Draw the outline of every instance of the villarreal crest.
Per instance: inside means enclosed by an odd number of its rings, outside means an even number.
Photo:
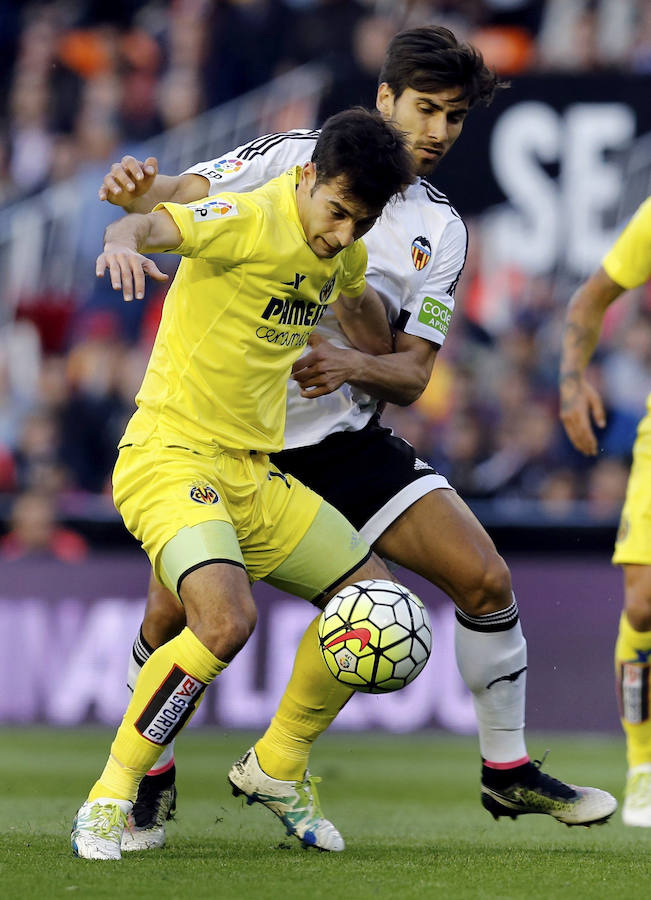
[[[198,503],[208,505],[218,503],[220,498],[217,491],[209,483],[193,484],[189,492],[190,499]]]
[[[423,236],[418,236],[412,241],[411,250],[412,260],[414,265],[417,270],[422,270],[427,264],[431,257],[431,245],[427,238]]]

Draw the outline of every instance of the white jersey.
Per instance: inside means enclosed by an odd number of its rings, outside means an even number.
[[[381,297],[393,328],[422,338],[440,347],[445,340],[454,308],[454,292],[465,262],[467,246],[467,233],[464,223],[445,196],[423,179],[419,179],[404,192],[404,198],[389,203],[376,223],[363,239],[368,252],[367,279]],[[254,189],[295,165],[309,161],[318,136],[315,130],[295,130],[291,132],[262,136],[212,161],[197,164],[185,171],[204,176],[210,182],[209,195],[226,190],[243,192]],[[301,397],[297,383],[290,379],[288,391],[285,449],[317,444],[331,433],[364,428],[376,410],[379,401],[347,384],[330,394],[312,399]],[[351,347],[332,311],[327,311],[316,330],[339,347]]]

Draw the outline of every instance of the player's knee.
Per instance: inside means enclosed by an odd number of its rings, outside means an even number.
[[[245,615],[236,618],[232,618],[223,625],[216,636],[220,642],[226,649],[221,651],[225,657],[232,657],[244,647],[255,628],[256,618]]]
[[[254,608],[249,609],[230,609],[226,615],[193,623],[192,629],[204,645],[217,657],[226,662],[230,661],[246,644],[256,625],[257,615]]]
[[[512,603],[512,586],[510,572],[504,560],[495,552],[482,558],[471,572],[472,578],[472,583],[466,586],[466,590],[456,599],[457,604],[470,615],[477,616],[486,615],[506,608]]]
[[[631,626],[634,630],[642,632],[651,631],[651,592],[644,590],[632,590],[627,587],[625,598],[625,608],[626,616]]]

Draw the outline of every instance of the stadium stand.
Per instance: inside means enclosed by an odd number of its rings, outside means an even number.
[[[77,525],[91,541],[122,540],[108,491],[115,444],[129,415],[164,300],[159,288],[150,285],[144,304],[120,305],[105,282],[95,282],[93,264],[103,228],[116,212],[95,197],[106,166],[126,152],[157,155],[162,172],[175,172],[262,133],[318,124],[327,114],[352,103],[372,104],[378,66],[388,39],[399,28],[436,20],[483,49],[487,59],[509,77],[574,78],[583,74],[645,78],[651,70],[651,9],[641,0],[494,0],[455,2],[340,2],[336,0],[179,0],[175,2],[41,3],[19,5],[1,0],[0,7],[0,264],[0,512],[7,531],[18,494],[50,496],[62,518]],[[651,389],[651,294],[648,286],[638,290],[636,301],[608,319],[606,338],[592,369],[608,397],[609,419],[598,462],[585,461],[572,451],[557,421],[556,378],[559,336],[572,276],[558,269],[532,274],[515,264],[487,266],[482,218],[470,216],[471,250],[457,295],[460,311],[427,393],[412,408],[388,408],[385,417],[479,509],[485,521],[572,523],[612,531],[622,501],[629,456],[644,397]],[[618,221],[622,223],[649,188],[651,146],[648,133],[631,140],[621,155],[626,187],[619,201]],[[497,307],[509,311],[500,327],[490,330],[477,310]],[[464,217],[466,197],[451,196]]]

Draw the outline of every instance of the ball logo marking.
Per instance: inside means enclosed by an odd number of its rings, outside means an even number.
[[[338,644],[351,639],[359,639],[360,643],[360,651],[364,649],[372,636],[369,630],[365,628],[358,628],[346,632],[325,645],[326,649],[329,649]]]

